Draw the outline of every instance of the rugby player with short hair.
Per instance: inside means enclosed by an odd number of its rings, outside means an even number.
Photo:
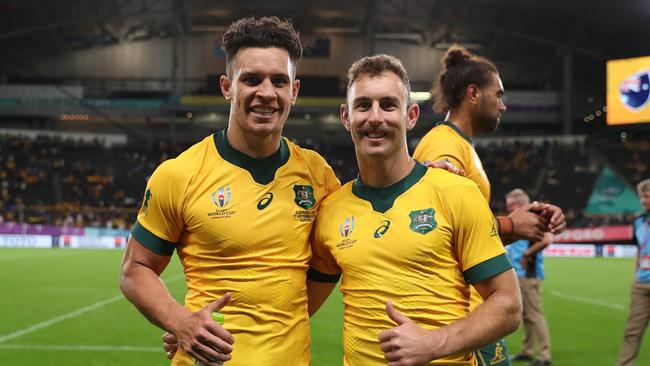
[[[311,253],[308,242],[313,222],[323,198],[340,185],[333,171],[321,156],[313,151],[302,149],[281,136],[284,124],[297,97],[301,82],[295,79],[297,62],[302,51],[298,35],[289,22],[273,17],[251,18],[235,21],[224,34],[223,43],[227,56],[227,73],[220,78],[220,86],[225,98],[230,101],[230,114],[227,129],[207,137],[178,156],[161,164],[148,182],[143,206],[139,213],[123,259],[120,284],[124,294],[151,322],[173,334],[168,342],[175,348],[179,344],[172,365],[193,365],[195,360],[207,365],[217,365],[226,360],[229,366],[276,365],[306,366],[310,364],[306,274]],[[175,249],[180,257],[188,288],[184,306],[175,301],[159,278]],[[226,319],[223,327],[214,322],[209,315],[219,309]]]
[[[521,304],[516,278],[499,237],[493,216],[476,184],[467,179],[440,169],[428,169],[410,157],[407,147],[406,132],[413,128],[419,116],[419,106],[410,101],[408,76],[399,60],[386,54],[363,58],[352,65],[348,73],[347,101],[341,108],[341,120],[353,139],[360,175],[326,198],[321,205],[311,239],[313,255],[308,278],[321,282],[320,292],[328,295],[342,274],[341,288],[344,305],[344,365],[357,366],[390,365],[476,365],[473,349],[502,337],[518,328],[521,318]],[[469,313],[469,283],[473,284],[486,301]],[[315,286],[309,297],[310,311],[317,310],[325,296],[311,296],[318,293]]]

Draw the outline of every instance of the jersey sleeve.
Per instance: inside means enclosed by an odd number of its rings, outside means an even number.
[[[470,283],[475,284],[508,270],[512,267],[499,236],[494,217],[475,183],[469,183],[453,187],[445,191],[448,209],[452,214],[452,221],[454,236],[455,251],[465,277]]]
[[[433,162],[447,160],[458,168],[465,170],[469,169],[466,163],[466,153],[461,145],[434,132],[431,133],[433,134],[425,136],[415,149],[413,157],[420,162],[429,161]]]
[[[323,215],[319,214],[311,231],[310,240],[312,255],[309,264],[309,269],[307,275],[308,279],[319,282],[338,282],[341,274],[341,270],[333,256],[324,241],[322,233],[322,226],[320,222],[323,220]]]
[[[184,222],[182,214],[182,204],[187,183],[180,172],[174,168],[173,160],[169,160],[159,166],[148,181],[143,200],[142,206],[138,213],[137,220],[131,232],[132,236],[147,248],[160,255],[170,256],[173,252],[184,227]]]

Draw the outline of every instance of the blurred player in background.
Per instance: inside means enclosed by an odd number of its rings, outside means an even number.
[[[147,184],[145,197],[123,259],[121,277],[121,288],[126,297],[153,323],[171,333],[180,346],[173,359],[172,365],[193,365],[195,359],[206,365],[216,365],[223,361],[232,366],[271,365],[306,366],[310,364],[306,277],[310,252],[308,241],[313,221],[323,198],[340,186],[337,177],[321,156],[312,151],[301,149],[281,136],[283,126],[296,99],[300,84],[295,78],[297,62],[302,52],[298,34],[289,22],[273,17],[242,19],[233,23],[224,34],[223,43],[227,56],[227,72],[219,81],[223,94],[230,102],[230,115],[227,129],[206,138],[177,157],[160,164]],[[181,259],[188,288],[184,307],[173,299],[159,277],[168,264],[175,249]],[[211,319],[210,313],[223,307],[225,329]]]
[[[354,143],[360,176],[328,197],[321,206],[311,239],[313,255],[308,278],[322,283],[320,297],[317,291],[310,292],[309,305],[311,313],[320,306],[342,274],[341,288],[344,305],[344,365],[359,366],[387,365],[425,365],[436,364],[475,365],[474,349],[514,331],[521,321],[521,305],[515,275],[498,235],[492,213],[475,184],[464,178],[439,169],[428,170],[409,156],[405,133],[414,126],[419,116],[419,106],[410,102],[410,87],[406,71],[396,58],[384,55],[363,58],[353,64],[348,72],[347,103],[341,107],[341,118]],[[469,314],[469,283],[471,282],[486,301]]]
[[[497,127],[506,107],[502,99],[504,92],[503,86],[495,65],[489,60],[472,54],[464,48],[456,46],[449,49],[442,59],[443,69],[440,74],[434,92],[436,99],[434,107],[437,112],[446,113],[446,121],[440,122],[423,137],[414,153],[414,158],[420,161],[435,161],[446,159],[459,168],[465,171],[467,177],[477,184],[485,200],[490,201],[490,183],[474,148],[472,140],[475,135],[493,132]],[[565,216],[560,208],[549,204],[532,203],[513,211],[509,216],[496,216],[499,233],[504,243],[509,243],[516,239],[541,240],[547,230],[557,235],[566,228]],[[502,340],[494,344],[483,347],[477,356],[480,365],[509,365],[509,359],[505,345],[506,341]],[[473,309],[481,302],[481,297],[474,293],[471,297]]]
[[[507,252],[516,271],[522,296],[524,336],[522,349],[520,353],[510,359],[514,361],[530,361],[531,366],[551,366],[551,359],[550,340],[547,322],[543,312],[540,289],[544,277],[543,250],[552,243],[553,236],[550,232],[546,232],[543,239],[535,242],[521,239],[507,245]],[[509,212],[529,204],[530,199],[527,193],[521,189],[515,189],[506,194],[506,205]],[[535,343],[539,343],[539,356],[534,358]]]
[[[625,330],[624,339],[618,357],[617,366],[629,366],[633,365],[639,351],[643,335],[648,325],[650,318],[650,178],[640,182],[637,186],[637,191],[642,206],[645,212],[633,221],[633,227],[634,237],[639,247],[638,251],[635,278],[631,292],[630,311]]]

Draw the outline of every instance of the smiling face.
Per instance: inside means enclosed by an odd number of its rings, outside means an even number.
[[[300,84],[299,80],[294,80],[294,67],[286,50],[274,47],[266,48],[251,47],[240,49],[237,53],[228,76],[222,76],[220,82],[223,94],[231,103],[229,127],[236,135],[243,136],[250,134],[260,137],[279,136],[290,111],[291,106],[295,103]]]
[[[414,127],[419,115],[419,108],[416,104],[408,105],[406,93],[406,88],[400,78],[392,72],[384,72],[376,77],[365,74],[358,77],[351,85],[348,91],[347,103],[341,107],[341,119],[346,129],[350,132],[359,158],[381,159],[391,157],[402,149],[406,150],[406,132]]]

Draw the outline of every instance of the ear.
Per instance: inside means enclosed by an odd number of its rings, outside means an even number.
[[[300,80],[296,79],[297,80],[294,80],[292,87],[292,97],[291,101],[292,105],[295,105],[299,91],[300,87]]]
[[[349,106],[343,103],[340,107],[340,118],[344,126],[347,131],[350,131]]]
[[[225,99],[230,101],[232,97],[232,80],[226,75],[221,75],[220,80],[220,86],[223,96],[224,94]]]
[[[414,103],[409,106],[409,107],[407,111],[407,117],[406,130],[409,131],[415,126],[420,114],[419,104]]]
[[[481,91],[479,87],[475,84],[471,84],[467,87],[466,92],[466,96],[465,96],[468,101],[473,104],[477,104],[480,99],[481,95]]]

